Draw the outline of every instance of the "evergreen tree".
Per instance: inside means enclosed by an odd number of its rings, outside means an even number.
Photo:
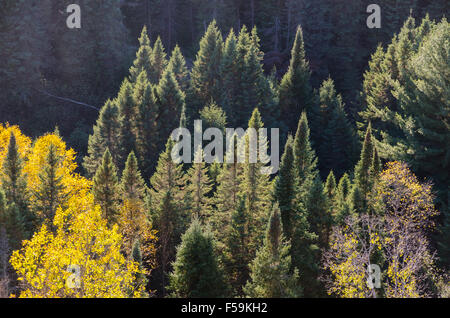
[[[139,38],[139,42],[140,46],[136,54],[136,58],[133,63],[130,69],[130,82],[134,83],[143,70],[146,74],[150,74],[152,66],[151,59],[152,54],[152,50],[149,37],[148,38],[147,28],[145,25],[142,30]]]
[[[111,152],[113,162],[117,165],[119,162],[119,151],[118,147],[119,137],[119,123],[118,119],[119,113],[118,108],[115,102],[108,100],[102,108],[96,123],[93,128],[93,134],[89,136],[88,155],[84,157],[83,166],[89,176],[93,176],[95,173],[102,160],[101,156],[108,148]]]
[[[175,258],[175,247],[180,242],[180,238],[185,229],[187,222],[187,216],[184,207],[184,193],[185,179],[182,165],[174,162],[171,157],[174,142],[170,137],[166,145],[166,149],[160,156],[156,170],[150,181],[152,188],[150,192],[152,202],[157,203],[150,208],[152,224],[158,232],[158,251],[157,255],[159,268],[155,269],[155,273],[152,277],[155,281],[152,282],[152,286],[159,286],[158,290],[164,295],[166,294],[166,276],[170,270],[170,262]]]
[[[135,151],[136,143],[136,138],[134,128],[134,120],[136,116],[136,107],[133,95],[133,88],[130,82],[126,79],[125,79],[120,89],[116,102],[118,106],[119,114],[118,120],[119,130],[119,142],[118,147],[119,159],[118,168],[122,170],[130,152]]]
[[[136,240],[133,245],[132,254],[131,252],[132,260],[138,264],[139,264],[139,273],[138,271],[135,275],[134,287],[134,290],[141,290],[141,289],[145,291],[148,281],[145,275],[144,271],[142,254],[139,240]],[[142,292],[140,296],[143,297],[148,297],[148,294],[146,292]]]
[[[346,172],[339,181],[335,197],[333,208],[334,209],[333,214],[334,223],[338,225],[343,225],[346,217],[348,217],[351,213],[351,207],[349,197],[352,187],[349,176]]]
[[[135,123],[136,139],[136,152],[143,175],[144,178],[149,178],[153,170],[157,159],[158,147],[158,139],[159,135],[157,119],[158,113],[158,107],[155,96],[154,88],[147,79],[147,75],[145,71],[142,71],[138,78],[134,88],[134,97],[137,107],[137,111]]]
[[[94,196],[95,202],[101,206],[103,213],[103,217],[107,219],[110,226],[117,221],[117,216],[119,212],[118,201],[119,183],[116,168],[112,160],[112,156],[107,148],[103,156],[103,157],[101,166],[99,166],[93,179],[93,185],[92,189]]]
[[[211,101],[211,103],[204,107],[200,112],[200,117],[203,122],[203,129],[205,130],[209,128],[219,128],[224,134],[226,129],[227,121],[227,117],[225,113],[215,102]]]
[[[279,90],[279,104],[280,110],[283,115],[283,120],[289,132],[293,132],[295,129],[295,125],[298,119],[298,118],[292,114],[298,114],[306,110],[309,115],[313,107],[314,101],[313,92],[310,83],[310,73],[309,64],[306,59],[304,46],[302,29],[298,27],[297,32],[291,53],[291,59],[289,69],[282,79]]]
[[[289,136],[285,146],[284,152],[281,159],[281,162],[278,176],[275,182],[275,198],[279,204],[280,211],[283,227],[283,232],[288,240],[292,238],[293,218],[294,218],[295,210],[296,188],[294,166],[293,141],[292,136]]]
[[[211,215],[211,206],[209,194],[212,188],[211,181],[208,175],[208,168],[203,159],[203,152],[201,148],[199,148],[194,155],[194,162],[187,173],[187,182],[186,193],[189,198],[190,211],[192,216],[197,218],[202,221],[207,220],[205,219]]]
[[[341,95],[336,93],[333,80],[330,78],[323,82],[319,92],[320,98],[320,128],[320,132],[317,145],[320,168],[323,178],[329,170],[333,170],[339,177],[351,167],[355,158],[356,148],[356,139],[353,129],[348,121]]]
[[[269,221],[263,246],[258,251],[256,257],[252,262],[250,266],[250,280],[244,288],[246,296],[254,298],[258,297],[267,298],[276,298],[299,297],[301,294],[301,289],[298,285],[298,271],[296,268],[291,274],[291,258],[289,254],[290,246],[284,239],[279,209],[276,203],[272,209],[271,217]]]
[[[50,226],[48,227],[54,230],[53,221],[57,208],[64,202],[67,197],[64,184],[62,182],[62,177],[57,170],[61,163],[61,158],[57,152],[56,146],[52,143],[48,146],[48,153],[45,159],[45,161],[39,173],[39,187],[36,189],[34,194],[36,199],[33,204],[35,213],[38,215],[40,223],[44,223]]]
[[[156,88],[156,96],[159,113],[158,114],[158,120],[159,142],[158,149],[161,149],[165,140],[169,137],[174,129],[179,127],[182,112],[185,107],[185,94],[181,90],[174,74],[171,69],[167,68],[163,73],[159,84]]]
[[[264,238],[263,225],[267,222],[270,205],[270,183],[269,176],[262,171],[265,167],[261,160],[254,163],[250,162],[251,155],[256,158],[260,158],[259,153],[260,147],[254,154],[249,153],[256,150],[250,146],[252,136],[247,133],[245,141],[245,160],[244,169],[240,186],[240,193],[246,196],[247,201],[246,205],[249,223],[248,226],[251,234],[250,243],[250,250],[253,256],[258,246],[260,246]],[[259,129],[263,128],[263,123],[258,109],[255,109],[249,122],[248,127],[251,129],[255,129],[256,133],[253,137],[259,141]]]
[[[156,40],[151,53],[150,59],[151,67],[148,73],[149,79],[151,83],[155,84],[159,83],[159,82],[168,63],[164,47],[161,38],[158,36],[157,40]]]
[[[333,200],[335,195],[336,189],[336,179],[332,170],[330,172],[326,180],[325,186],[324,188],[324,192],[328,198],[329,200]]]
[[[212,21],[209,26],[200,42],[200,49],[197,54],[191,73],[191,85],[196,101],[192,113],[195,115],[202,105],[206,105],[211,99],[216,101],[219,100],[219,70],[222,53],[223,39],[215,21]]]
[[[248,222],[246,213],[245,202],[245,197],[239,197],[236,209],[232,211],[230,225],[227,229],[225,240],[225,271],[230,282],[233,292],[235,296],[242,296],[242,289],[249,276],[249,272],[248,265],[250,262],[248,250],[248,242],[249,234],[246,226]]]
[[[181,90],[186,93],[189,88],[189,72],[186,66],[186,62],[184,57],[179,46],[176,45],[171,54],[167,67],[173,72]]]
[[[226,295],[226,287],[222,271],[218,263],[215,248],[215,242],[212,233],[208,230],[203,230],[200,221],[194,218],[189,228],[182,237],[182,242],[177,248],[177,252],[176,259],[173,265],[174,270],[170,275],[170,288],[173,292],[173,296],[180,297],[190,298],[201,297],[222,297]]]

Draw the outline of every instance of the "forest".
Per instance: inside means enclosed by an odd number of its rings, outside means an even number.
[[[449,3],[445,0],[380,0],[381,28],[367,27],[369,0],[344,0],[0,0],[0,237],[0,298],[446,298],[450,297],[450,30],[448,21]],[[191,132],[189,160],[177,161],[182,131]],[[230,128],[244,131],[227,138],[226,148],[211,152],[212,137],[225,136]],[[79,27],[69,28],[70,4],[76,4],[81,13]],[[279,165],[268,174],[263,145]],[[201,121],[203,129],[197,139],[195,123]],[[208,149],[216,160],[206,160]],[[257,148],[250,132],[259,139]]]

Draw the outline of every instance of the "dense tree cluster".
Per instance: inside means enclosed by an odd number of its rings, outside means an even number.
[[[0,95],[2,121],[20,122],[21,126],[0,124],[0,296],[47,297],[435,297],[448,296],[449,239],[450,223],[448,174],[449,150],[449,25],[447,19],[435,20],[445,9],[446,2],[390,1],[385,7],[387,28],[371,31],[358,25],[366,15],[348,22],[348,17],[365,11],[365,1],[153,1],[79,1],[88,19],[78,32],[50,28],[63,16],[47,16],[35,31],[49,37],[48,43],[29,42],[25,39],[10,40],[11,35],[33,25],[16,17],[20,9],[30,22],[37,12],[65,7],[50,1],[33,1],[31,8],[23,1],[5,1],[0,4],[0,15],[11,13],[0,24],[1,56],[7,63],[0,67],[0,85],[5,85],[7,95]],[[251,131],[231,138],[235,143],[224,151],[225,162],[206,163],[202,147],[191,150],[192,164],[173,159],[177,148],[175,129],[192,127],[196,119],[202,119],[204,128],[254,128],[260,138],[262,128],[280,128],[282,151],[278,173],[266,175],[267,163],[251,161]],[[44,135],[27,120],[53,112],[65,117],[65,112],[56,111],[58,95],[73,99],[58,106],[72,109],[78,100],[86,106],[103,104],[88,137],[81,118],[93,109],[81,108],[61,121],[65,131],[46,126]],[[381,267],[382,287],[372,290],[366,283],[370,264]],[[134,59],[130,57],[125,28],[139,40]],[[73,147],[84,138],[87,151],[77,155]],[[86,37],[95,39],[83,48],[75,43]],[[368,68],[360,79],[360,73],[371,52]],[[31,105],[49,102],[37,112]],[[71,130],[67,145],[62,138]],[[28,130],[39,137],[27,137]],[[243,161],[236,160],[243,149]],[[345,30],[336,32],[345,22]]]

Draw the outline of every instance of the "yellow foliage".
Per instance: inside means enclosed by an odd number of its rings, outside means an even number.
[[[23,135],[18,126],[12,126],[0,124],[0,166],[3,166],[3,161],[7,154],[11,133],[12,131],[15,137],[19,152],[22,158],[26,158],[30,152],[31,146],[31,140],[28,136]]]
[[[51,233],[45,225],[29,240],[24,242],[21,250],[14,251],[10,261],[18,276],[22,286],[20,297],[90,297],[116,297],[139,296],[142,292],[142,287],[138,290],[133,290],[133,285],[135,278],[140,272],[137,263],[126,260],[121,253],[122,238],[116,226],[109,230],[105,220],[101,218],[100,206],[94,204],[92,193],[85,192],[80,195],[74,196],[69,199],[66,209],[59,208],[54,219],[54,224],[57,230],[55,234]],[[74,274],[68,271],[69,266],[80,268],[79,280],[72,280]],[[71,286],[69,282],[77,282]]]

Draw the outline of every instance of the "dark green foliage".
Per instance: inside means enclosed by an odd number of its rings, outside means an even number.
[[[301,289],[298,283],[298,271],[296,268],[291,274],[291,268],[290,243],[286,243],[283,236],[280,214],[277,203],[275,204],[270,217],[263,246],[258,251],[255,258],[250,265],[250,281],[245,285],[244,291],[247,297],[258,298],[280,298],[301,297]]]
[[[162,41],[160,37],[158,37],[154,44],[150,58],[150,69],[148,73],[149,79],[151,83],[155,84],[159,82],[166,67],[168,62],[166,56],[165,50]]]
[[[289,68],[287,72],[282,79],[279,90],[279,105],[284,124],[286,125],[289,132],[294,132],[296,124],[298,120],[298,115],[305,111],[309,114],[314,106],[314,100],[313,93],[310,82],[310,73],[309,64],[306,59],[304,46],[302,29],[298,27],[297,32],[291,53],[291,60]]]
[[[93,179],[93,185],[92,189],[96,203],[101,205],[104,218],[108,219],[108,224],[111,225],[115,223],[118,215],[118,198],[119,182],[118,180],[116,167],[112,161],[112,157],[108,149],[104,153],[101,166],[99,166]]]
[[[296,186],[296,181],[294,169],[293,139],[290,135],[289,136],[285,146],[284,152],[281,159],[281,162],[278,176],[275,182],[275,198],[278,202],[280,210],[283,227],[283,231],[287,240],[291,239],[292,235],[293,220],[295,212]]]
[[[146,193],[146,187],[144,179],[143,179],[139,170],[137,160],[134,152],[131,152],[128,157],[122,175],[120,186],[123,201],[124,200],[144,200]]]
[[[350,124],[345,113],[344,106],[341,95],[336,92],[333,80],[330,78],[323,82],[319,92],[320,98],[320,127],[315,129],[320,132],[316,140],[319,160],[319,167],[324,178],[330,170],[334,171],[338,177],[353,166],[357,148],[357,142],[353,127]]]
[[[310,139],[310,133],[307,116],[305,112],[302,112],[300,119],[298,123],[298,127],[295,135],[293,148],[294,154],[294,167],[295,177],[297,178],[299,187],[309,179],[314,178],[317,171],[317,159],[314,151],[311,146]]]
[[[325,186],[324,187],[324,191],[329,200],[331,200],[330,202],[333,200],[336,193],[336,179],[332,170],[330,172],[326,180]]]
[[[334,223],[338,225],[344,224],[345,218],[351,214],[351,205],[349,197],[352,187],[349,176],[346,172],[341,178],[337,187],[336,192],[335,199],[333,203],[333,215]]]
[[[130,82],[134,83],[143,70],[149,75],[152,67],[151,62],[152,48],[151,48],[146,26],[144,26],[141,33],[139,40],[140,46],[136,54],[136,58],[133,63],[129,71],[130,73]]]
[[[136,143],[136,137],[134,131],[134,127],[133,123],[136,116],[136,112],[135,101],[133,95],[133,88],[130,82],[126,79],[125,79],[120,89],[116,102],[118,106],[119,113],[118,122],[119,127],[118,132],[118,158],[119,156],[118,168],[122,170],[130,152],[135,151]]]
[[[199,220],[194,218],[189,228],[182,237],[182,242],[177,248],[177,252],[176,259],[173,265],[174,270],[170,275],[170,288],[173,292],[173,296],[187,298],[210,297],[214,298],[221,297],[226,295],[226,287],[222,271],[218,263],[215,248],[215,242],[212,233],[208,230],[204,230]]]

